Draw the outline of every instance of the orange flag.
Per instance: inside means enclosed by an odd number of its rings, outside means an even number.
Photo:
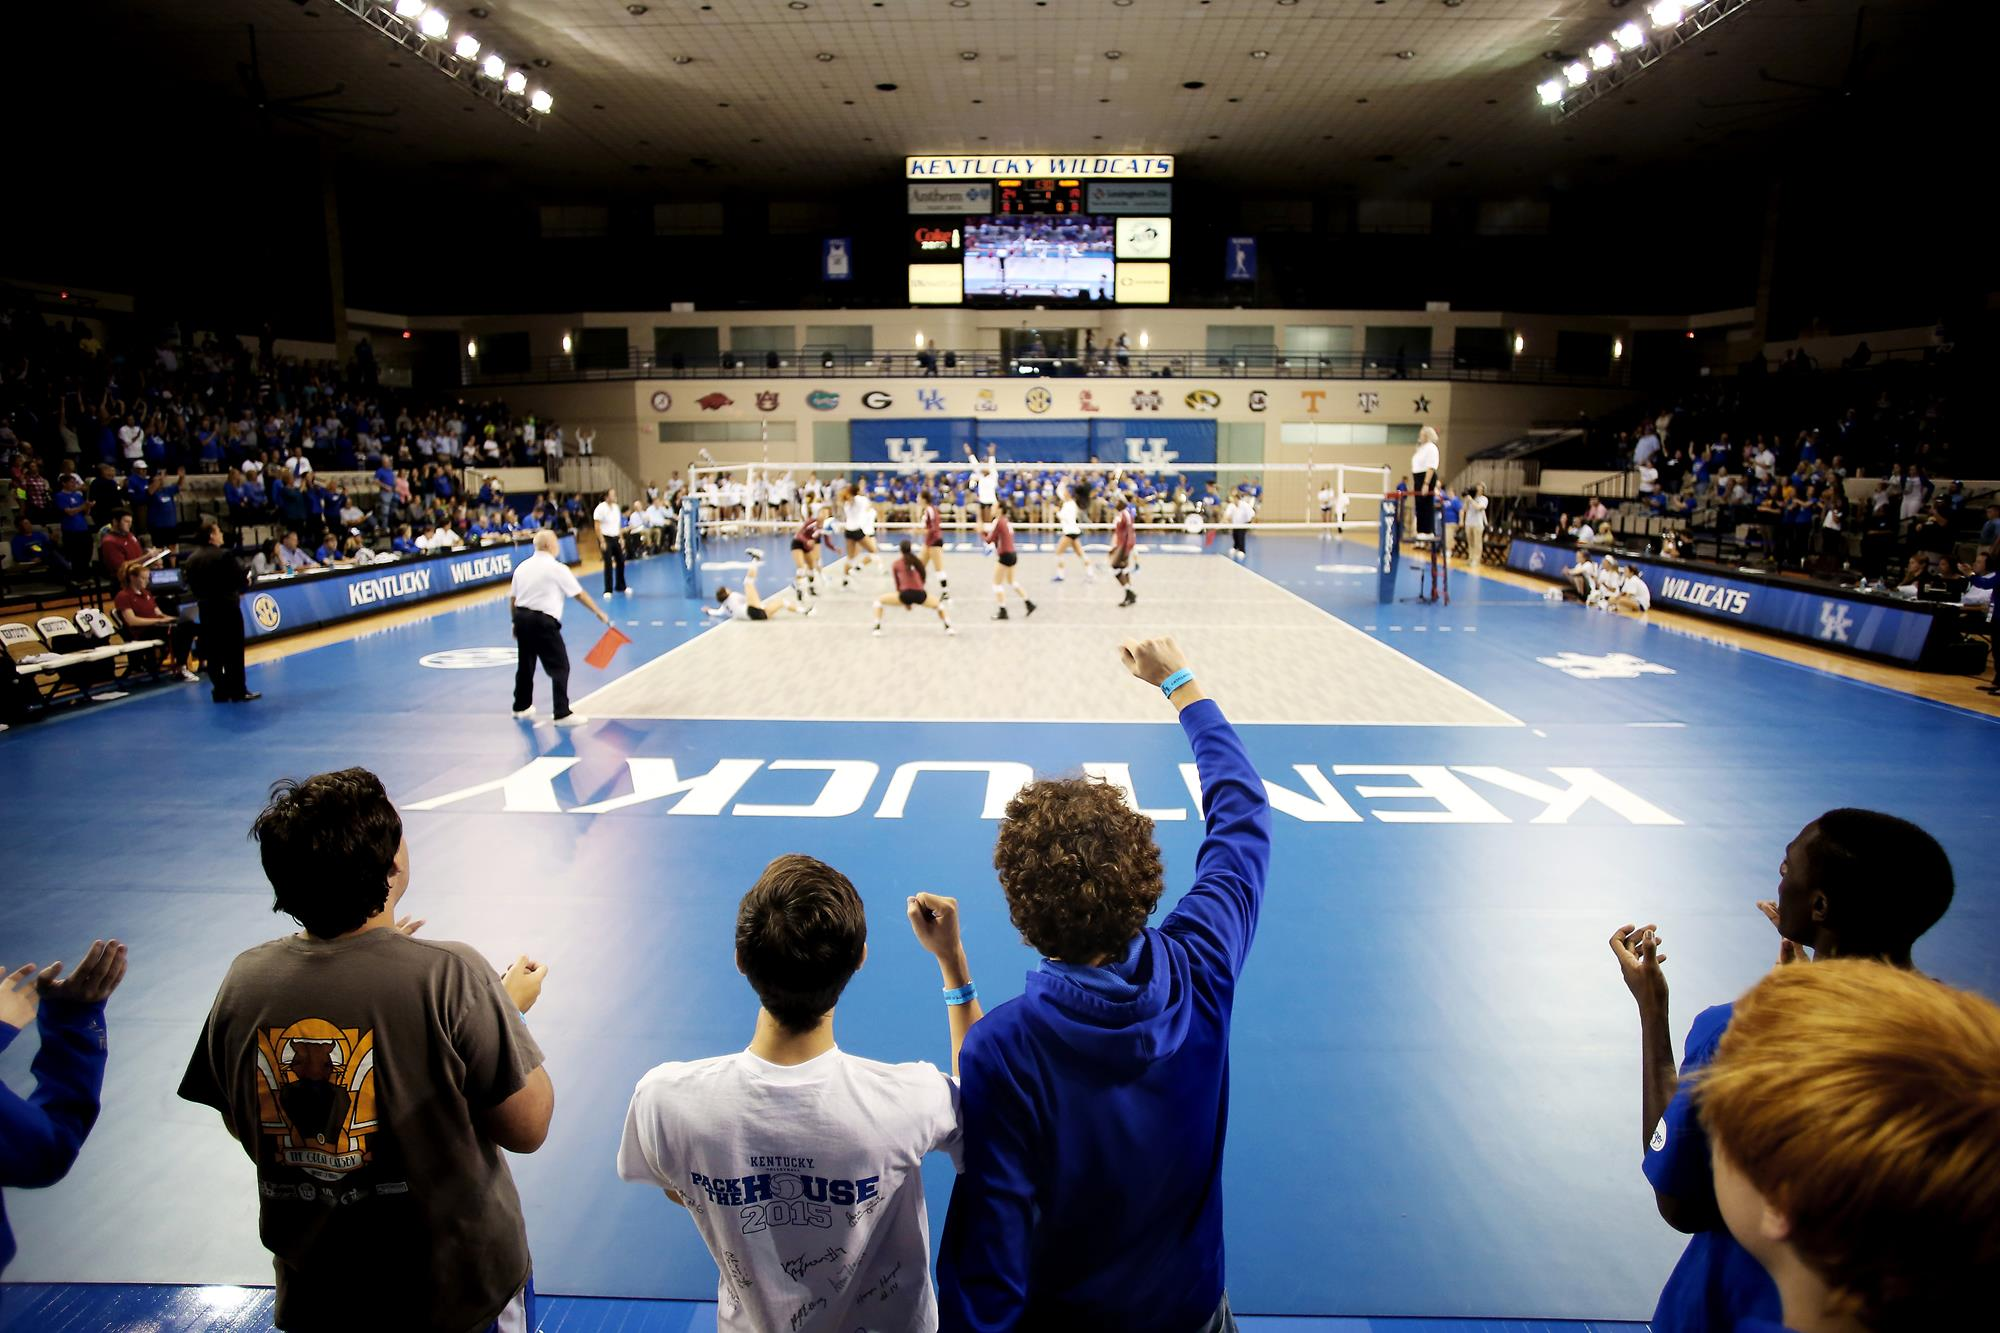
[[[607,627],[605,633],[587,654],[584,659],[589,666],[603,670],[609,666],[619,648],[631,642],[630,638],[614,627]]]

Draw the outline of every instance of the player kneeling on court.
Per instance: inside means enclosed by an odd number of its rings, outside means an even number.
[[[915,555],[910,540],[900,542],[900,553],[891,570],[897,591],[879,596],[873,609],[874,615],[873,633],[879,635],[882,629],[883,607],[901,604],[906,609],[920,606],[934,609],[947,634],[955,634],[947,609],[937,595],[925,589],[926,567],[924,561]]]
[[[843,1333],[860,1326],[888,1333],[930,1333],[939,1316],[929,1277],[928,1223],[919,1164],[933,1150],[959,1157],[960,1126],[955,1085],[929,1063],[886,1064],[846,1054],[834,1042],[835,1005],[867,955],[865,906],[848,878],[817,859],[792,853],[771,861],[738,906],[735,961],[761,1002],[748,1049],[704,1060],[660,1064],[642,1077],[630,1102],[616,1164],[621,1179],[656,1186],[689,1211],[719,1270],[717,1327],[725,1333]],[[960,939],[956,899],[921,893],[906,900],[906,914],[919,942],[939,962],[956,1074],[959,1046],[982,1014]]]
[[[747,553],[752,564],[745,574],[741,590],[734,593],[725,586],[716,587],[715,594],[718,607],[703,607],[703,615],[713,619],[743,619],[751,621],[767,621],[772,614],[794,614],[811,615],[814,609],[809,606],[802,608],[794,601],[763,602],[756,585],[756,576],[763,557],[760,551],[752,550]]]
[[[996,1007],[970,1034],[963,1050],[964,1171],[955,1189],[939,1256],[942,1329],[1091,1330],[1095,1333],[1219,1333],[1235,1328],[1224,1290],[1221,1169],[1224,1152],[1229,1023],[1236,983],[1255,932],[1270,857],[1270,817],[1265,789],[1233,728],[1202,691],[1171,638],[1126,642],[1123,665],[1176,707],[1196,761],[1207,825],[1191,889],[1157,929],[1145,925],[1165,889],[1152,821],[1132,808],[1119,788],[1091,779],[1040,779],[1023,787],[1006,808],[993,855],[1013,922],[1044,960],[1027,977],[1025,995]]]
[[[1784,1330],[1894,1333],[1991,1327],[1993,1288],[2000,1269],[2000,1010],[1990,1001],[1885,963],[1856,959],[1778,968],[1741,998],[1714,1061],[1697,1080],[1695,1099],[1711,1146],[1713,1189],[1726,1228],[1771,1276],[1781,1297]],[[1738,1333],[1779,1333],[1777,1324],[1743,1319]]]

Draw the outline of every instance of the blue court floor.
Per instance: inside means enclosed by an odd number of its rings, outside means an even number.
[[[1959,896],[1945,925],[1918,946],[1918,966],[1955,984],[2000,991],[1992,865],[2000,725],[1984,717],[1455,573],[1451,606],[1378,605],[1366,547],[1311,538],[1252,538],[1251,569],[1519,721],[1502,727],[1256,725],[1244,738],[1274,794],[1276,847],[1262,930],[1238,993],[1226,1181],[1230,1295],[1255,1328],[1464,1328],[1407,1320],[1644,1320],[1681,1244],[1656,1216],[1639,1168],[1637,1019],[1604,940],[1621,922],[1658,922],[1667,940],[1677,1028],[1751,984],[1775,956],[1776,940],[1753,902],[1774,892],[1783,845],[1822,809],[1856,803],[1912,817],[1940,836],[1960,870]],[[261,1328],[257,1295],[201,1295],[199,1287],[268,1284],[249,1165],[213,1115],[172,1095],[203,1016],[232,955],[283,930],[245,832],[272,779],[358,763],[378,771],[404,810],[415,870],[406,908],[499,961],[528,951],[552,969],[531,1021],[559,1090],[555,1127],[544,1151],[516,1162],[542,1292],[544,1329],[701,1327],[716,1275],[691,1226],[653,1192],[618,1182],[611,1166],[630,1089],[652,1064],[741,1048],[756,1007],[730,960],[735,902],[770,855],[805,850],[847,870],[871,906],[872,952],[838,1010],[842,1046],[876,1058],[949,1060],[932,967],[906,934],[901,902],[919,888],[958,895],[975,974],[989,1004],[1017,995],[1034,958],[1012,932],[993,874],[983,775],[902,765],[1026,763],[1043,772],[1123,764],[1140,806],[1157,811],[1171,898],[1184,886],[1200,827],[1178,767],[1189,758],[1173,723],[926,723],[605,718],[569,734],[507,717],[508,666],[429,667],[509,645],[505,602],[489,602],[250,668],[260,705],[216,708],[201,685],[163,687],[0,734],[10,814],[0,915],[0,964],[74,957],[97,935],[129,941],[132,971],[109,1011],[113,1051],[102,1119],[66,1182],[6,1198],[22,1250],[7,1277],[19,1284],[194,1284],[179,1292],[21,1285],[0,1291],[0,1327]],[[837,715],[844,677],[897,664],[856,655],[813,620],[706,630],[673,561],[638,562],[615,614],[635,641],[605,673],[577,666],[581,695],[706,632],[819,635],[784,712],[816,699]],[[999,640],[962,634],[969,688],[982,670],[1032,670],[1035,619]],[[836,760],[874,766],[864,801],[826,818],[754,809],[812,804]],[[1328,692],[1342,688],[1339,662],[1275,660]],[[949,1165],[935,1158],[924,1183],[935,1223],[950,1192]],[[969,613],[983,612],[984,562],[953,583]],[[23,1089],[33,1041],[0,1058],[0,1076]],[[1145,578],[1171,581],[1170,560],[1222,560],[1212,552],[1148,559]],[[573,659],[595,639],[596,622],[570,616]],[[94,1310],[157,1310],[60,1323],[57,1309]]]

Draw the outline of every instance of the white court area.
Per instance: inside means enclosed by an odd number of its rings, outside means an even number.
[[[1108,251],[1081,255],[1008,255],[1003,270],[998,260],[986,255],[968,256],[964,263],[964,290],[969,294],[995,294],[1003,292],[1066,294],[1081,290],[1094,294],[1101,288],[1108,292],[1113,282],[1113,258]]]
[[[836,571],[826,578],[813,615],[723,623],[575,703],[592,718],[1158,723],[1159,711],[1116,666],[1116,646],[1132,633],[1173,634],[1197,663],[1211,692],[1231,701],[1231,719],[1246,724],[1504,727],[1521,723],[1486,700],[1226,557],[1143,556],[1134,583],[1139,605],[1120,608],[1121,590],[1105,571],[1089,583],[1072,557],[1066,582],[1053,583],[1053,555],[1022,553],[1016,576],[1038,609],[1029,617],[1020,598],[1008,594],[1009,621],[993,620],[992,560],[970,553],[947,558],[955,636],[946,635],[930,609],[886,608],[882,635],[870,634],[873,599],[890,587],[885,564],[863,572],[843,591]],[[767,601],[786,595],[789,564],[772,564],[759,586]],[[704,578],[704,586],[741,580],[734,567]]]

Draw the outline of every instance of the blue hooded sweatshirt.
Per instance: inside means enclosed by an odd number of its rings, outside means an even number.
[[[1263,783],[1215,702],[1201,699],[1179,714],[1199,768],[1206,825],[1193,887],[1158,928],[1144,928],[1120,957],[1099,968],[1044,960],[1021,997],[999,1005],[970,1030],[961,1053],[965,1162],[952,1197],[938,1262],[942,1330],[1089,1329],[1096,1333],[1176,1333],[1203,1327],[1224,1292],[1221,1173],[1228,1104],[1228,1040],[1234,985],[1254,935],[1269,861],[1269,811]]]
[[[68,1172],[97,1117],[107,1054],[103,1003],[79,1004],[45,998],[39,1008],[40,1047],[31,1067],[37,1087],[26,1100],[0,1085],[0,1186],[38,1188],[54,1184]],[[0,1271],[13,1259],[16,1247],[4,1210],[0,1208]],[[7,1023],[0,1023],[0,1050],[9,1046],[20,1030]]]

